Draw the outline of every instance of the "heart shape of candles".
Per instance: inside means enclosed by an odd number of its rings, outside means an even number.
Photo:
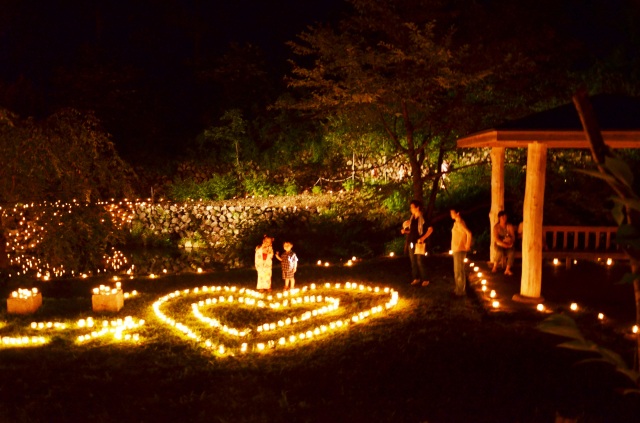
[[[250,352],[264,352],[271,351],[279,347],[289,347],[316,339],[322,339],[327,334],[344,329],[361,322],[395,306],[399,299],[397,291],[390,288],[371,287],[354,283],[348,282],[344,284],[326,284],[319,287],[314,284],[291,290],[272,294],[264,294],[250,289],[225,286],[206,286],[172,292],[158,299],[153,305],[154,312],[159,319],[203,347],[221,355],[232,355]],[[284,314],[278,320],[250,325],[246,327],[233,327],[229,324],[225,324],[215,314],[216,307],[222,306],[269,309]],[[371,297],[366,308],[356,309],[349,317],[344,317],[345,311],[341,309],[339,296],[347,297],[347,294],[364,295]],[[169,308],[179,301],[191,301],[191,323],[187,325],[173,317],[170,311],[165,312],[164,308]],[[354,301],[352,305],[359,306],[362,301]],[[303,306],[305,311],[295,310]],[[341,310],[344,316],[338,316]]]

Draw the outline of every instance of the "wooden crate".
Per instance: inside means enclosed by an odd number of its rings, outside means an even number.
[[[35,313],[42,304],[42,296],[40,292],[27,298],[13,298],[11,297],[7,299],[7,310],[8,314],[31,314]]]
[[[116,294],[103,295],[99,294],[92,294],[92,307],[94,312],[100,312],[104,311],[111,312],[117,312],[123,308],[124,302],[124,296],[122,290],[118,290]]]

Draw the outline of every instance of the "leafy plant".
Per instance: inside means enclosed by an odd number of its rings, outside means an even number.
[[[226,173],[228,174],[216,175],[199,185],[199,190],[203,199],[216,200],[224,200],[232,198],[237,194],[237,177],[231,173]]]
[[[207,246],[206,240],[197,230],[190,236],[181,238],[178,243],[179,246],[185,248],[203,248]]]
[[[342,185],[346,192],[352,191],[355,189],[356,183],[354,178],[350,178],[345,181],[342,184]]]
[[[175,247],[175,245],[168,234],[156,233],[139,221],[134,221],[131,225],[130,230],[124,234],[125,245],[128,247],[135,247],[137,246],[162,248]]]
[[[253,171],[246,175],[242,182],[244,188],[246,193],[258,197],[267,197],[270,195],[275,195],[279,193],[279,187],[269,182],[269,181],[266,175],[255,173],[257,172]]]
[[[576,363],[578,365],[584,365],[596,363],[604,363],[612,366],[615,371],[625,376],[635,387],[631,388],[629,387],[621,388],[621,393],[626,394],[633,393],[640,394],[640,373],[629,368],[623,359],[615,352],[586,339],[584,337],[578,328],[575,321],[571,317],[560,314],[554,314],[543,321],[537,328],[541,331],[571,339],[558,345],[559,347],[592,354],[596,357],[584,359]]]
[[[616,238],[618,244],[630,261],[631,272],[625,277],[626,281],[633,284],[635,297],[636,315],[636,324],[640,324],[640,198],[634,189],[634,175],[627,163],[618,156],[606,145],[598,128],[593,110],[588,100],[586,91],[582,90],[575,95],[573,100],[584,127],[584,131],[589,141],[593,159],[598,167],[598,171],[581,171],[606,181],[616,194],[612,199],[615,205],[612,211],[613,216],[619,225]],[[640,336],[636,341],[636,356],[638,365],[640,366]]]
[[[297,185],[295,180],[291,179],[285,181],[284,192],[285,190],[286,195],[291,196],[297,195],[299,191],[298,185]]]
[[[41,223],[44,228],[44,239],[36,248],[36,254],[44,262],[55,268],[63,268],[80,272],[103,267],[104,258],[109,248],[122,243],[124,239],[123,233],[114,225],[108,212],[100,206],[87,204],[74,207],[70,213],[44,213]]]
[[[400,213],[406,211],[408,206],[408,202],[403,194],[398,190],[394,190],[391,195],[385,198],[382,203],[384,207],[388,210],[393,213]]]
[[[396,255],[400,255],[404,253],[405,237],[397,237],[390,241],[385,244],[385,253],[387,256],[390,252]]]
[[[318,185],[314,185],[312,189],[312,194],[317,195],[321,194],[322,192],[322,188]]]
[[[190,179],[185,180],[177,180],[173,182],[169,189],[169,198],[175,201],[181,202],[186,201],[190,199],[195,199],[200,198],[200,189],[197,183]]]

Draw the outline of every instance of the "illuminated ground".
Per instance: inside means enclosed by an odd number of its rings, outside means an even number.
[[[142,341],[117,343],[103,338],[77,343],[74,337],[54,336],[48,345],[25,348],[0,348],[0,422],[90,421],[95,422],[173,421],[198,422],[286,421],[535,422],[552,422],[557,410],[581,415],[584,421],[639,421],[638,401],[622,401],[611,389],[620,382],[603,369],[572,368],[577,354],[555,348],[559,340],[534,329],[544,316],[534,310],[494,313],[474,291],[463,299],[452,298],[450,258],[431,258],[432,284],[426,288],[411,287],[406,258],[377,260],[348,268],[307,266],[299,269],[298,285],[354,282],[366,286],[388,286],[398,291],[400,300],[396,308],[349,328],[310,342],[303,339],[293,347],[276,348],[268,353],[222,355],[207,349],[160,322],[151,309],[152,302],[171,292],[207,285],[231,285],[254,289],[255,276],[252,270],[129,281],[124,290],[136,289],[141,295],[127,301],[118,316],[132,315],[135,323],[144,318],[145,324],[136,330]],[[0,314],[7,327],[52,319],[61,315],[73,322],[78,317],[90,315],[91,282],[79,280],[43,286],[44,304],[36,316],[20,319]],[[599,323],[586,313],[575,316],[590,338],[621,353],[630,363],[634,345],[611,327]],[[367,298],[354,296],[350,306],[378,305]],[[277,322],[278,316],[264,312],[255,322]],[[282,285],[275,270],[274,288]],[[167,312],[180,304],[166,304]],[[199,308],[207,315],[207,303]],[[246,318],[236,312],[235,319]]]

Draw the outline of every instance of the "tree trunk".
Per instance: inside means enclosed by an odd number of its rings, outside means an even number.
[[[423,201],[423,187],[422,170],[420,165],[415,157],[410,157],[410,164],[412,175],[411,174],[412,181],[413,195],[413,199]]]
[[[436,167],[437,171],[436,175],[433,180],[428,203],[426,207],[425,218],[430,221],[432,215],[435,208],[435,204],[440,185],[441,172],[441,168],[444,157],[445,151],[442,144],[441,146],[437,161]]]

